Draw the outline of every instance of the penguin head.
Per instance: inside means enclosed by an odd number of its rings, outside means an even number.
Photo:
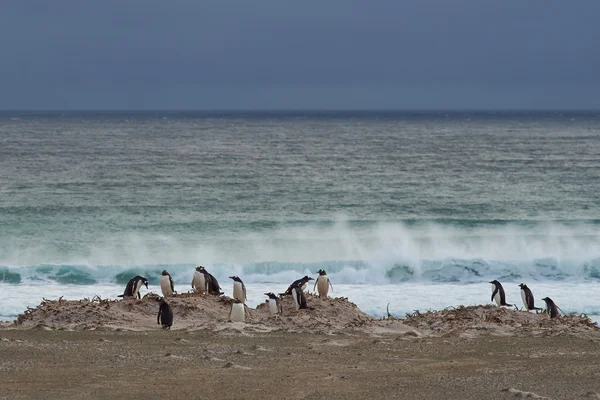
[[[147,279],[142,277],[142,282],[145,286],[148,290],[148,281]]]
[[[156,300],[158,302],[161,304],[166,303],[163,297],[157,297]]]
[[[523,289],[527,288],[527,285],[522,283],[518,285],[521,289]]]
[[[229,278],[236,282],[241,282],[241,279],[237,276],[229,276]]]
[[[317,271],[318,274],[322,276],[322,275],[326,275],[326,271],[322,269],[318,270],[320,271]]]
[[[269,299],[271,299],[276,300],[277,298],[277,297],[274,293],[270,292],[266,293],[264,293],[265,295],[269,297]]]
[[[553,301],[548,297],[544,297],[546,298],[541,299],[547,303],[545,304],[552,305],[553,303]]]
[[[170,275],[169,274],[167,270],[163,270],[161,274],[161,275],[166,276]]]
[[[203,266],[199,266],[194,269],[199,272],[203,272],[204,268]]]
[[[314,278],[307,276],[305,276],[301,279],[306,282],[307,282],[311,280],[314,280]]]
[[[489,283],[497,287],[497,286],[501,286],[500,282],[496,280],[492,280],[494,281],[490,281]]]

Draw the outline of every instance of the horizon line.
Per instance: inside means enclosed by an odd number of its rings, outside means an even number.
[[[225,108],[221,109],[176,109],[168,108],[162,109],[158,108],[154,109],[114,109],[94,108],[52,109],[33,108],[29,109],[0,109],[0,113],[22,112],[29,113],[62,113],[66,112],[113,113],[125,113],[129,112],[142,113],[153,113],[157,112],[172,113],[350,113],[354,112],[359,113],[374,113],[378,112],[385,113],[473,113],[477,112],[484,113],[559,113],[580,112],[591,113],[600,112],[600,109],[588,108],[550,108],[546,109],[542,108],[537,109],[535,108],[528,109],[522,108],[467,108],[461,109],[457,108],[451,109],[433,108],[429,109],[425,108],[418,109],[400,108],[392,108],[372,109],[368,108],[328,109],[294,108],[287,109],[283,108],[279,109],[251,109],[235,108],[229,109]]]

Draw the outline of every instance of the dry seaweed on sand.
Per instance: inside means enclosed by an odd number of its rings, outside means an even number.
[[[492,333],[508,332],[519,333],[537,333],[548,332],[552,333],[575,332],[586,330],[599,330],[597,326],[590,318],[583,314],[572,314],[552,319],[545,313],[535,313],[488,305],[470,306],[449,307],[443,310],[423,313],[416,311],[406,315],[405,324],[410,326],[437,334],[456,334],[471,330],[488,331]]]

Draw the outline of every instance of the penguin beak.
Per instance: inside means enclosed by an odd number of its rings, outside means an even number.
[[[234,279],[234,277],[232,276],[230,276],[227,278]]]

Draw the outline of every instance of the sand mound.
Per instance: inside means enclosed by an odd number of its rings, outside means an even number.
[[[283,315],[271,316],[265,302],[254,309],[247,308],[247,323],[232,323],[228,321],[232,299],[226,297],[204,296],[188,293],[173,296],[167,299],[173,310],[174,322],[172,329],[207,329],[219,331],[229,329],[237,331],[253,327],[261,331],[278,330],[297,331],[321,329],[328,331],[363,326],[374,319],[359,310],[357,306],[344,298],[323,299],[307,294],[308,309],[295,311],[289,296],[282,298]],[[142,299],[107,300],[98,298],[69,301],[61,298],[57,300],[43,300],[39,306],[27,310],[17,318],[13,326],[25,328],[86,330],[107,328],[111,329],[134,330],[160,329],[157,323],[158,306],[155,294],[148,294]]]
[[[516,310],[490,305],[475,306],[451,308],[440,311],[430,311],[426,313],[415,312],[406,316],[404,323],[427,333],[438,336],[470,336],[482,334],[504,335],[515,334],[541,335],[580,334],[600,331],[594,322],[584,315],[569,315],[552,319],[545,313],[537,313]]]
[[[247,308],[246,323],[228,321],[232,300],[225,296],[205,296],[188,293],[174,296],[167,299],[173,310],[174,320],[173,330],[206,330],[247,334],[274,331],[330,333],[346,329],[355,329],[374,335],[384,334],[407,335],[411,337],[438,336],[472,337],[482,335],[585,335],[591,333],[600,333],[600,329],[585,315],[571,315],[550,319],[548,315],[514,310],[490,305],[461,307],[423,313],[416,311],[404,320],[392,318],[377,320],[364,313],[353,303],[344,298],[334,298],[322,299],[307,293],[308,309],[296,311],[289,296],[282,298],[283,311],[282,315],[271,316],[266,303],[261,304],[255,309]],[[155,294],[148,294],[142,299],[109,300],[97,298],[69,301],[61,299],[55,300],[44,300],[35,308],[30,308],[17,318],[13,326],[17,328],[88,330],[104,329],[113,330],[158,330],[157,318],[158,306]]]

